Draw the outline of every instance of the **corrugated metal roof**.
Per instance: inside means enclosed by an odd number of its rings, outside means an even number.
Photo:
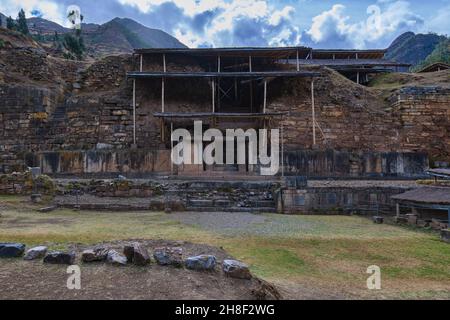
[[[427,204],[431,204],[450,205],[450,187],[434,187],[428,186],[430,187],[422,187],[408,191],[404,193],[397,195],[391,197],[392,199],[400,201],[414,202],[418,203]]]
[[[277,71],[275,72],[128,72],[127,75],[128,78],[192,78],[224,78],[228,77],[237,78],[259,78],[282,77],[317,77],[321,74],[317,72],[310,72],[302,71],[304,72],[290,71]]]
[[[254,57],[283,58],[282,57],[296,56],[297,52],[302,55],[307,54],[311,49],[307,47],[300,46],[298,47],[241,47],[219,48],[149,48],[135,49],[135,53],[140,54],[150,54],[154,53],[165,54],[186,54],[200,56],[213,56],[246,57],[250,55]]]

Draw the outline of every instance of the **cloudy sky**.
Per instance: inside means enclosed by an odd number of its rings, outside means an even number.
[[[410,31],[426,33],[431,32],[450,35],[450,0],[326,0],[94,0],[0,0],[0,12],[15,17],[20,8],[24,9],[28,17],[33,15],[39,16],[67,26],[66,12],[69,5],[79,5],[86,22],[103,23],[117,17],[126,17],[131,18],[149,27],[161,29],[171,34],[190,47],[221,46],[277,46],[304,45],[319,48],[383,48],[388,46],[395,37],[406,31]]]

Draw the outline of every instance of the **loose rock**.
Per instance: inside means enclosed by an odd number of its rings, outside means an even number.
[[[216,257],[212,255],[198,255],[200,256],[189,257],[186,259],[185,264],[188,269],[199,270],[199,271],[206,270],[214,270],[216,263]]]
[[[46,255],[48,248],[45,246],[39,246],[30,249],[27,251],[24,257],[24,260],[33,260],[42,258]]]
[[[67,252],[53,251],[48,253],[47,253],[44,258],[44,263],[55,264],[64,264],[73,265],[75,261],[76,256],[74,252]]]
[[[380,216],[373,216],[372,218],[374,223],[378,224],[382,224],[384,222],[384,218]]]
[[[235,260],[224,260],[223,263],[223,271],[229,276],[234,278],[245,279],[251,279],[252,277],[247,265],[239,261]]]
[[[136,265],[142,266],[146,265],[150,263],[150,257],[146,248],[140,244],[138,243],[133,243],[135,244],[125,246],[124,249],[124,254],[126,257],[128,262],[133,263]]]
[[[123,255],[114,250],[109,250],[108,254],[107,255],[106,261],[114,265],[119,265],[119,266],[128,264],[127,263],[127,258]]]
[[[107,257],[109,250],[108,248],[102,247],[94,247],[96,248],[84,250],[82,254],[82,261],[88,263],[90,262],[105,261]]]
[[[440,235],[441,240],[445,242],[450,243],[450,229],[442,229]]]
[[[154,257],[156,261],[159,265],[172,265],[177,267],[181,267],[183,266],[183,262],[182,255],[183,251],[182,248],[178,247],[163,247],[161,248],[156,248],[154,252]]]
[[[20,243],[0,243],[0,258],[12,258],[21,257],[23,254],[25,249],[25,245]]]

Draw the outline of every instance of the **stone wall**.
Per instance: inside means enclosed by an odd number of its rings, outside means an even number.
[[[41,175],[33,182],[31,172],[27,171],[22,173],[2,174],[0,176],[0,195],[24,195],[31,194],[35,187],[40,193],[50,194],[51,195],[55,193],[56,187],[52,179],[45,175]]]
[[[0,61],[0,170],[4,172],[23,170],[26,165],[37,163],[48,173],[59,173],[65,170],[69,173],[122,172],[167,172],[166,162],[156,165],[152,159],[168,158],[157,150],[169,150],[170,142],[161,143],[160,121],[152,114],[161,111],[161,80],[138,81],[136,87],[137,148],[144,156],[133,157],[130,151],[133,141],[132,80],[126,79],[126,71],[138,69],[131,56],[109,57],[91,64],[67,61],[50,57],[37,50],[14,50],[2,50]],[[318,146],[320,153],[315,154],[312,145],[310,83],[309,79],[277,79],[269,83],[267,111],[288,112],[283,122],[286,169],[286,173],[323,176],[415,175],[428,165],[423,154],[430,154],[433,161],[450,161],[449,120],[450,91],[444,88],[406,88],[394,91],[389,101],[385,101],[381,93],[357,85],[328,69],[319,69],[323,76],[315,81]],[[189,80],[171,79],[166,81],[165,112],[211,111],[211,87],[206,79]],[[170,59],[167,68],[172,71],[198,70],[195,62]],[[161,61],[156,57],[144,62],[144,70],[161,70]],[[174,123],[174,128],[193,126],[187,121]],[[107,149],[111,156],[101,155],[101,149]],[[279,127],[280,123],[271,120],[271,127]]]
[[[120,174],[118,173],[129,175],[141,173],[170,173],[171,167],[169,150],[141,149],[134,149],[130,150],[101,150],[79,151],[43,152],[33,155],[29,155],[27,165],[40,166],[45,174],[91,175]]]
[[[391,196],[402,193],[408,190],[407,188],[393,187],[369,187],[365,188],[357,187],[318,187],[314,188],[311,187],[302,189],[284,189],[278,198],[278,212],[283,213],[320,214],[347,214],[351,213],[366,214],[381,213],[395,215],[395,204],[390,198]]]
[[[429,167],[427,154],[423,153],[383,152],[376,152],[372,151],[362,152],[339,151],[331,149],[326,150],[308,150],[286,151],[284,157],[284,173],[287,175],[298,175],[312,177],[410,177],[422,177],[425,170]]]
[[[450,161],[450,88],[444,88],[436,86],[430,86],[428,87],[409,87],[403,88],[390,97],[392,113],[395,118],[398,118],[401,125],[401,129],[398,133],[399,144],[403,150],[411,152],[428,152],[431,161]]]
[[[325,84],[318,82],[316,92],[317,97],[315,107],[317,124],[316,128],[317,148],[322,149],[332,148],[341,151],[428,153],[432,160],[450,161],[450,89],[438,87],[406,87],[394,92],[388,101],[384,101],[369,94],[364,102],[341,99],[334,101],[323,98],[322,94]],[[305,149],[312,148],[312,130],[311,103],[310,99],[293,99],[292,94],[274,99],[268,104],[267,111],[286,112],[288,116],[281,122],[273,122],[274,127],[284,126],[284,142],[286,150]],[[298,83],[298,87],[305,87],[305,83]],[[376,102],[375,106],[370,102],[371,98]]]

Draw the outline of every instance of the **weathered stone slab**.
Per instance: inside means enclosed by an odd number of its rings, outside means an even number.
[[[23,254],[25,249],[25,245],[20,243],[0,243],[0,258],[12,258],[21,257]]]
[[[374,223],[378,224],[382,224],[384,222],[384,218],[380,216],[373,216],[372,219]]]
[[[440,234],[441,240],[445,242],[450,243],[450,229],[442,229]]]
[[[57,209],[57,206],[48,206],[50,207],[46,207],[38,209],[39,212],[43,213],[47,213],[53,211]]]
[[[76,256],[74,252],[67,252],[53,251],[48,253],[47,253],[44,258],[44,263],[55,264],[64,264],[73,265],[75,261]]]
[[[24,260],[33,260],[42,258],[46,255],[48,248],[45,246],[39,246],[30,249],[27,251],[24,257]]]
[[[184,266],[183,265],[183,261],[182,256],[183,252],[182,248],[178,247],[164,247],[160,248],[156,248],[153,255],[156,261],[159,265],[172,265],[178,267]]]
[[[103,247],[99,246],[101,247],[96,247],[92,249],[88,249],[83,251],[82,254],[82,261],[87,263],[92,262],[98,262],[105,261],[107,257],[109,250],[108,248]]]
[[[150,257],[146,248],[140,244],[138,243],[133,243],[135,244],[125,246],[124,249],[124,254],[126,257],[128,262],[133,263],[136,265],[142,266],[146,265],[150,263]]]
[[[216,257],[212,255],[200,255],[198,256],[188,257],[185,262],[185,264],[186,268],[196,270],[202,271],[205,270],[214,270],[216,263]]]
[[[107,255],[106,261],[114,265],[122,266],[127,264],[127,258],[123,255],[114,250],[109,250],[108,254]]]
[[[224,260],[223,263],[223,270],[225,273],[227,275],[234,278],[245,279],[251,279],[252,277],[247,265],[239,261],[235,260]]]

